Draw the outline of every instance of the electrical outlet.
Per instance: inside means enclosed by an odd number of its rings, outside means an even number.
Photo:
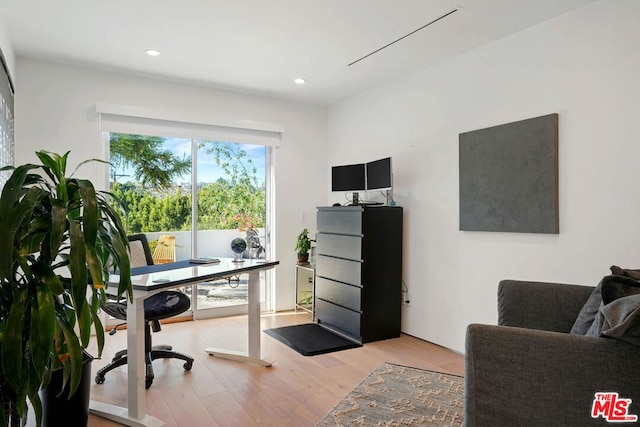
[[[306,213],[302,212],[304,213],[300,213],[300,222],[302,223],[306,223],[307,219],[307,217]]]
[[[403,301],[405,305],[411,305],[411,301],[412,297],[411,293],[407,292],[405,295],[405,300]]]

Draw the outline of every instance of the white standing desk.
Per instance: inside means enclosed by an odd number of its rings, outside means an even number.
[[[243,352],[210,348],[204,349],[210,354],[220,357],[259,363],[265,366],[271,366],[272,362],[262,356],[260,350],[260,284],[259,275],[260,271],[271,269],[278,265],[278,261],[253,260],[247,259],[240,263],[236,263],[230,258],[220,258],[220,262],[211,264],[197,264],[186,261],[142,267],[132,269],[133,302],[127,305],[128,408],[125,408],[94,401],[90,401],[90,412],[129,426],[163,426],[162,420],[146,415],[145,391],[144,326],[144,318],[143,301],[150,296],[163,290],[216,279],[232,277],[241,274],[248,274],[248,352]],[[117,289],[118,276],[114,275],[110,281]]]

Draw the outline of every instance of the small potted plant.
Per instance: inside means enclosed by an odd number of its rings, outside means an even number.
[[[25,425],[27,413],[27,399],[31,402],[35,415],[35,425],[41,425],[44,410],[38,392],[49,385],[53,372],[62,373],[62,384],[70,386],[71,395],[78,390],[83,370],[83,357],[93,330],[97,341],[99,357],[104,344],[104,330],[98,314],[111,271],[116,268],[121,272],[117,294],[132,296],[127,236],[118,215],[104,194],[96,191],[90,181],[65,175],[68,153],[61,155],[40,150],[37,154],[41,164],[27,164],[16,167],[8,166],[0,170],[11,170],[12,174],[2,189],[0,201],[0,397],[4,408],[0,410],[0,425]],[[48,420],[52,424],[64,424],[66,420]],[[88,412],[88,395],[85,408]]]
[[[295,249],[298,259],[298,264],[304,264],[308,262],[309,256],[309,251],[311,247],[311,241],[308,236],[308,231],[306,228],[298,235]]]

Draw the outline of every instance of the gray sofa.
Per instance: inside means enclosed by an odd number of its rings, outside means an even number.
[[[526,426],[574,426],[578,427],[612,425],[602,417],[592,418],[591,411],[596,392],[618,392],[621,398],[633,399],[627,413],[640,416],[640,347],[609,338],[582,336],[569,334],[579,312],[593,291],[595,287],[552,283],[505,280],[500,282],[498,292],[498,326],[472,324],[467,327],[465,362],[465,425],[469,427]]]

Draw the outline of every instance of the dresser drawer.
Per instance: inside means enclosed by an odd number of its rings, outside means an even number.
[[[318,254],[326,255],[355,260],[361,260],[362,246],[362,237],[336,234],[318,233],[316,237],[316,249]]]
[[[362,231],[362,209],[346,210],[343,208],[337,208],[335,209],[319,210],[317,216],[317,228],[318,232],[336,233],[340,233],[356,235],[361,235]]]
[[[325,255],[318,255],[316,259],[316,274],[317,276],[354,285],[361,285],[361,262],[330,257]]]
[[[320,299],[316,299],[316,317],[321,324],[325,324],[328,326],[332,326],[346,332],[351,335],[360,339],[360,314],[345,308],[333,304]]]
[[[322,278],[318,278],[316,282],[316,296],[325,300],[350,309],[355,311],[360,312],[361,308],[361,288],[359,287],[337,282]]]

